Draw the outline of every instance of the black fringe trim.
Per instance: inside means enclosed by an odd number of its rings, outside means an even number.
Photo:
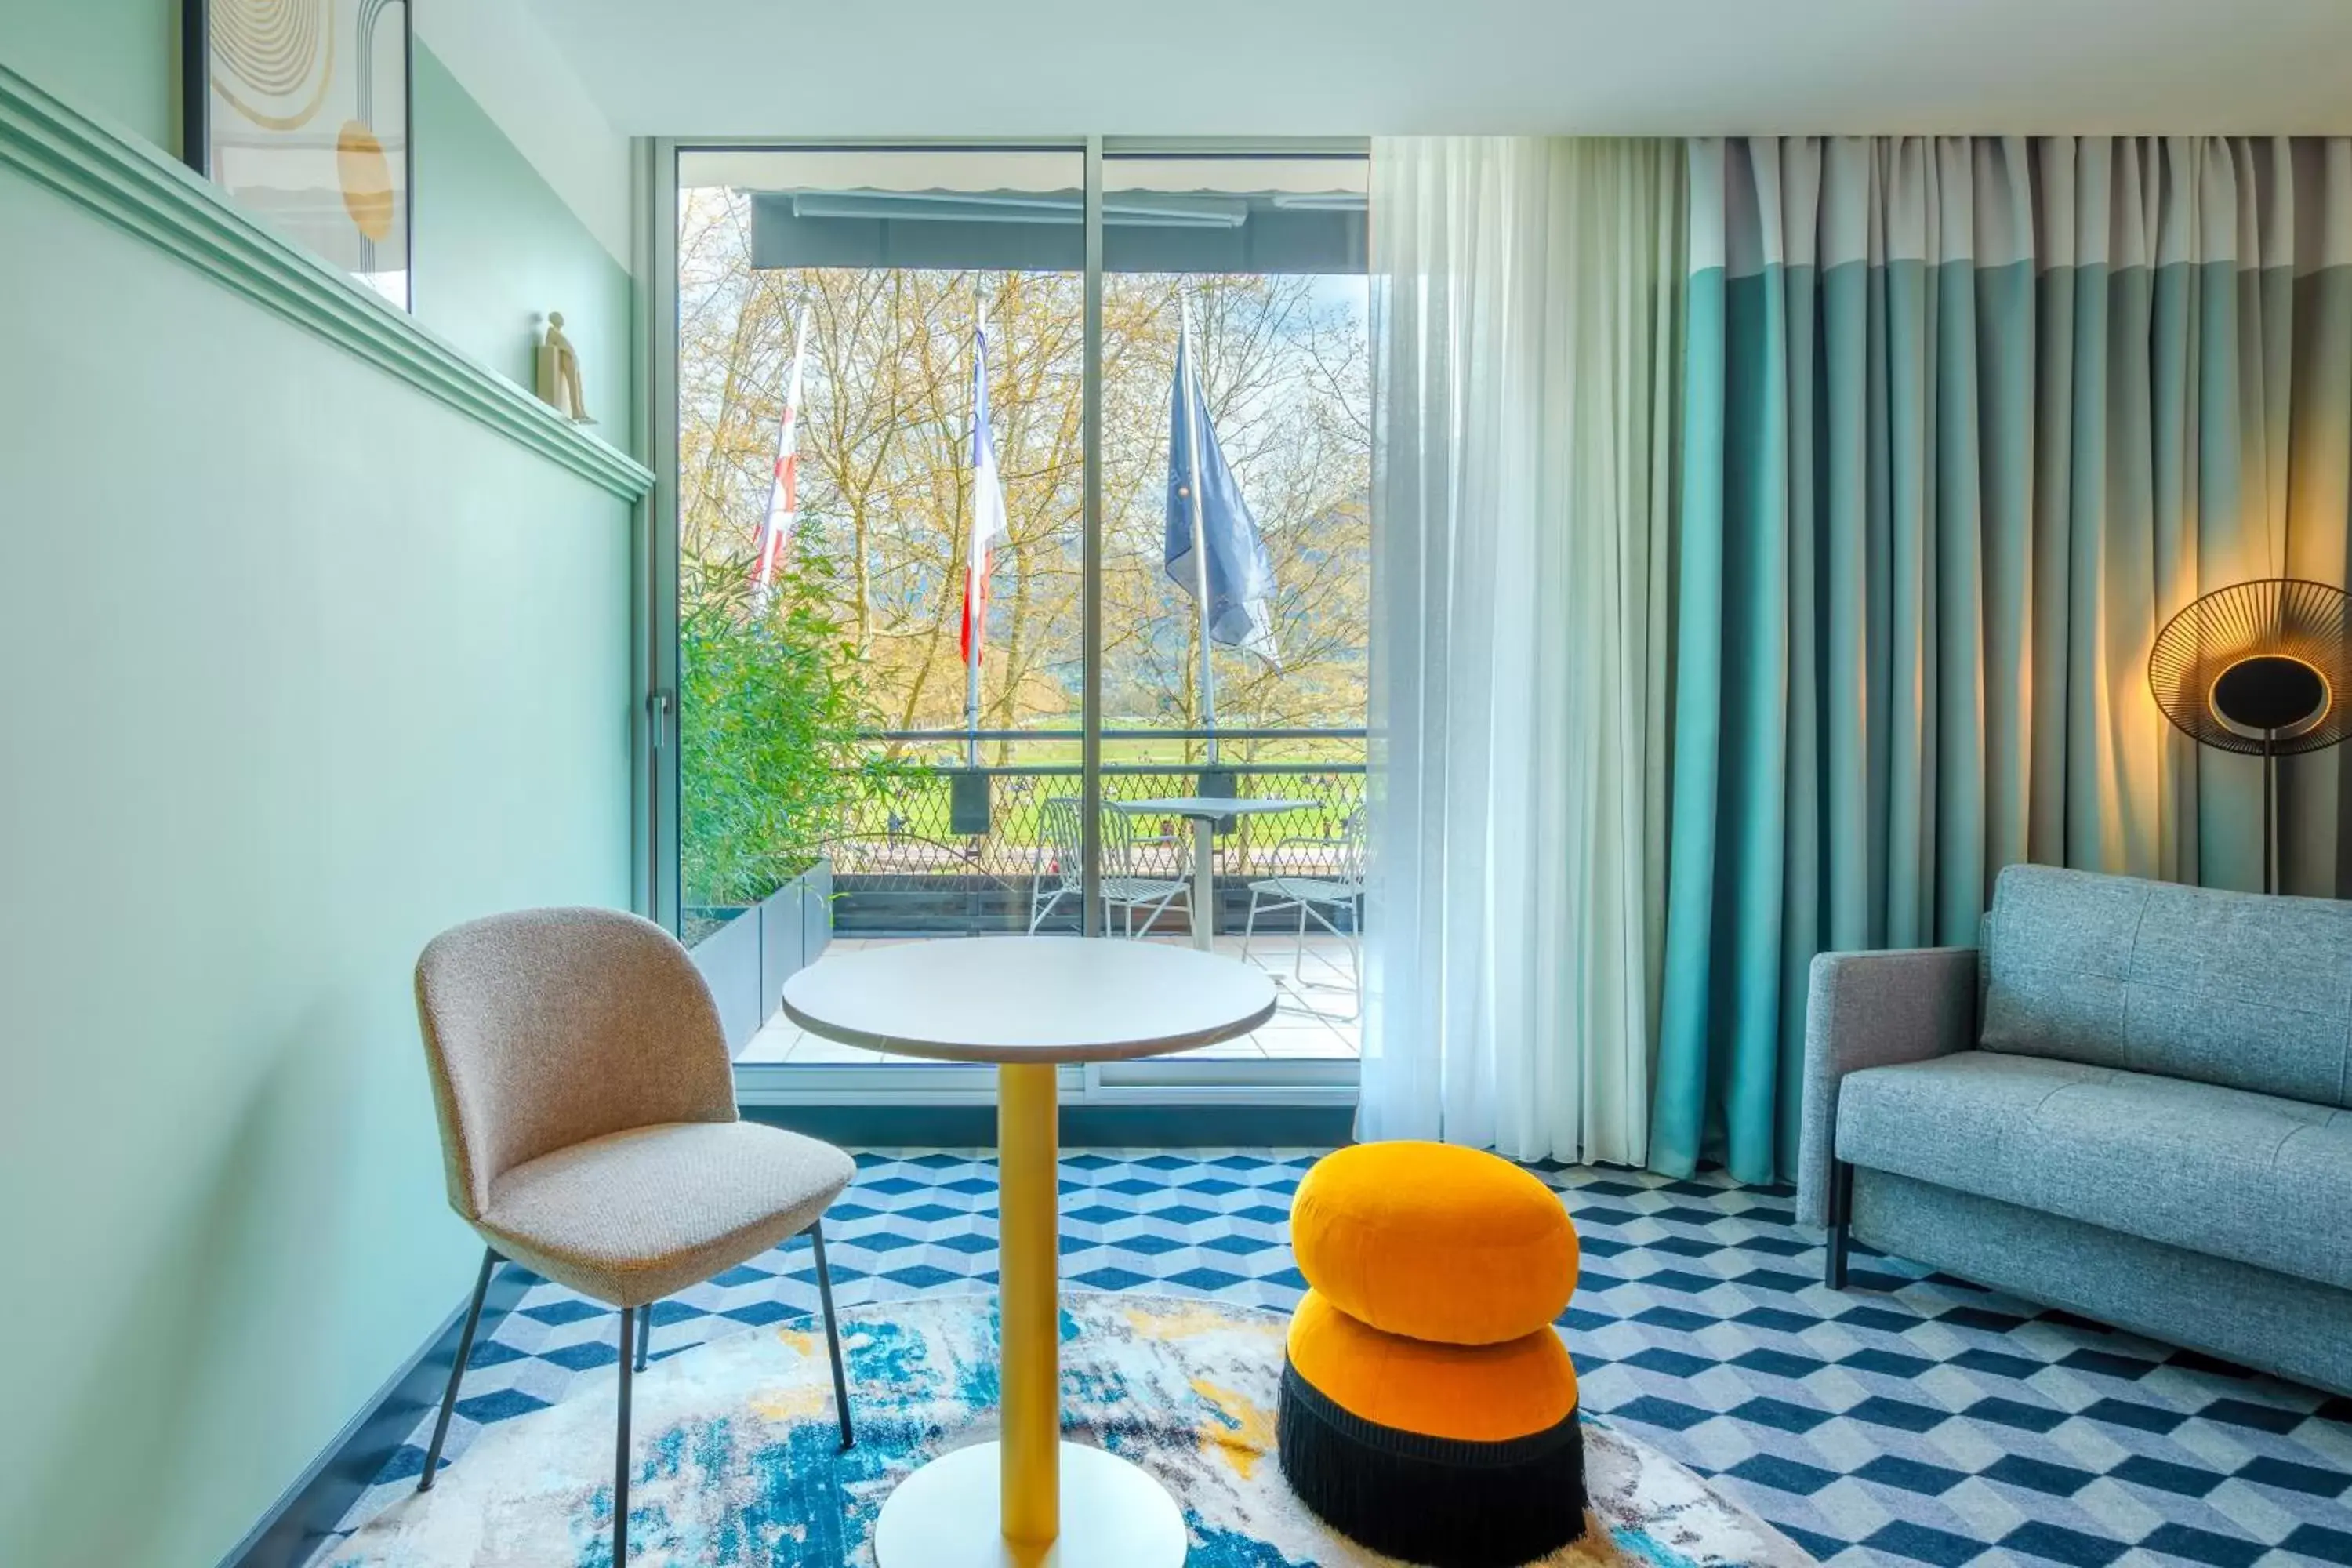
[[[1307,1382],[1286,1359],[1277,1427],[1280,1465],[1291,1487],[1314,1513],[1343,1534],[1381,1553],[1433,1568],[1517,1568],[1554,1552],[1582,1535],[1588,1502],[1582,1436],[1576,1413],[1547,1431],[1496,1443],[1435,1437],[1377,1425],[1348,1412]]]

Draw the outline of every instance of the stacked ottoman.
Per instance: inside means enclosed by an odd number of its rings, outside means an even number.
[[[1449,1145],[1393,1142],[1351,1147],[1318,1162],[1298,1186],[1291,1222],[1297,1265],[1310,1286],[1289,1329],[1278,1422],[1280,1464],[1294,1491],[1328,1525],[1377,1552],[1436,1568],[1510,1568],[1548,1555],[1582,1534],[1587,1502],[1575,1368],[1552,1324],[1572,1296],[1578,1268],[1578,1237],[1557,1195],[1530,1174],[1491,1154]]]

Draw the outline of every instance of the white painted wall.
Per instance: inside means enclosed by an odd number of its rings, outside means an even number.
[[[2352,0],[1189,0],[1178,5],[1045,0],[529,0],[613,125],[626,133],[687,135],[1265,134],[2178,132],[2274,133],[2352,131]]]

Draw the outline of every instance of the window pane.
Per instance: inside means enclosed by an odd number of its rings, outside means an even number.
[[[885,1059],[802,1037],[772,1016],[781,978],[810,953],[776,952],[792,907],[847,942],[1080,927],[1081,690],[1089,658],[1105,670],[1103,923],[1108,932],[1237,946],[1265,884],[1307,879],[1327,896],[1306,910],[1277,900],[1280,964],[1306,950],[1281,1030],[1215,1048],[1208,1058],[1352,1054],[1355,908],[1364,762],[1370,457],[1365,165],[1362,158],[1113,156],[1104,163],[1103,647],[1084,647],[1084,163],[1075,150],[921,149],[687,152],[679,156],[678,300],[681,872],[688,940],[764,947],[744,1005],[757,1040],[741,1060],[883,1065]],[[1213,835],[1212,893],[1202,900],[1194,819],[1144,800],[1234,795],[1297,805],[1223,821]],[[969,657],[964,615],[995,496],[1003,520],[988,548],[977,657]],[[820,853],[834,869],[830,902],[789,890]],[[1184,343],[1198,391],[1181,396],[1175,371]],[[974,434],[982,391],[992,484]]]
[[[1236,951],[1257,905],[1256,939],[1279,931],[1278,945],[1257,955],[1286,966],[1304,948],[1279,1027],[1219,1054],[1351,1055],[1353,1023],[1328,1026],[1312,1015],[1353,1016],[1355,901],[1341,895],[1360,874],[1369,612],[1370,370],[1365,244],[1367,165],[1361,158],[1115,157],[1105,161],[1106,211],[1132,215],[1106,227],[1104,433],[1106,798],[1228,794],[1299,803],[1294,810],[1227,818],[1215,837],[1213,918],[1217,946]],[[1185,823],[1147,819],[1146,832],[1175,832],[1170,868],[1191,853]],[[1181,344],[1198,384],[1191,402],[1176,376]],[[1292,894],[1321,894],[1302,911]],[[1208,667],[1202,669],[1206,589]]]
[[[679,165],[679,421],[682,889],[703,930],[768,897],[820,851],[834,864],[832,924],[844,941],[1027,928],[1035,870],[1058,871],[1061,860],[1040,836],[1045,800],[1076,793],[1081,673],[1083,230],[1077,153],[875,152],[681,154]],[[983,487],[973,446],[978,330],[985,320],[989,437],[1002,500],[1002,532],[990,542],[976,683],[969,681],[962,616]],[[792,442],[793,521],[768,569],[781,439],[798,349],[800,370]],[[790,1060],[874,1059],[806,1040]],[[1076,927],[1076,899],[1048,910],[1052,921]],[[972,762],[1008,771],[976,781]]]

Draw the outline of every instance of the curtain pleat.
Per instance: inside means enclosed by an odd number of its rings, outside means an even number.
[[[1675,1173],[1717,1157],[1742,1181],[1773,1181],[1794,1152],[1806,968],[1818,951],[1971,942],[1999,868],[2020,858],[2244,889],[2261,884],[2259,763],[2200,750],[2166,726],[2147,689],[2146,658],[2161,623],[2198,595],[2244,578],[2291,574],[2345,583],[2352,523],[2352,143],[2341,139],[1707,139],[1690,144],[1691,240],[1675,565],[1674,671],[1656,721],[1673,731],[1673,764],[1651,1163]],[[2336,895],[2352,858],[2336,757],[2323,753],[2282,766],[2285,890]]]
[[[1669,525],[1675,480],[1672,419],[1685,205],[1680,142],[1413,138],[1376,143],[1373,159],[1375,517],[1371,690],[1373,845],[1361,1130],[1366,1137],[1423,1137],[1493,1146],[1514,1157],[1640,1163],[1646,1155],[1653,1015],[1663,917]]]

